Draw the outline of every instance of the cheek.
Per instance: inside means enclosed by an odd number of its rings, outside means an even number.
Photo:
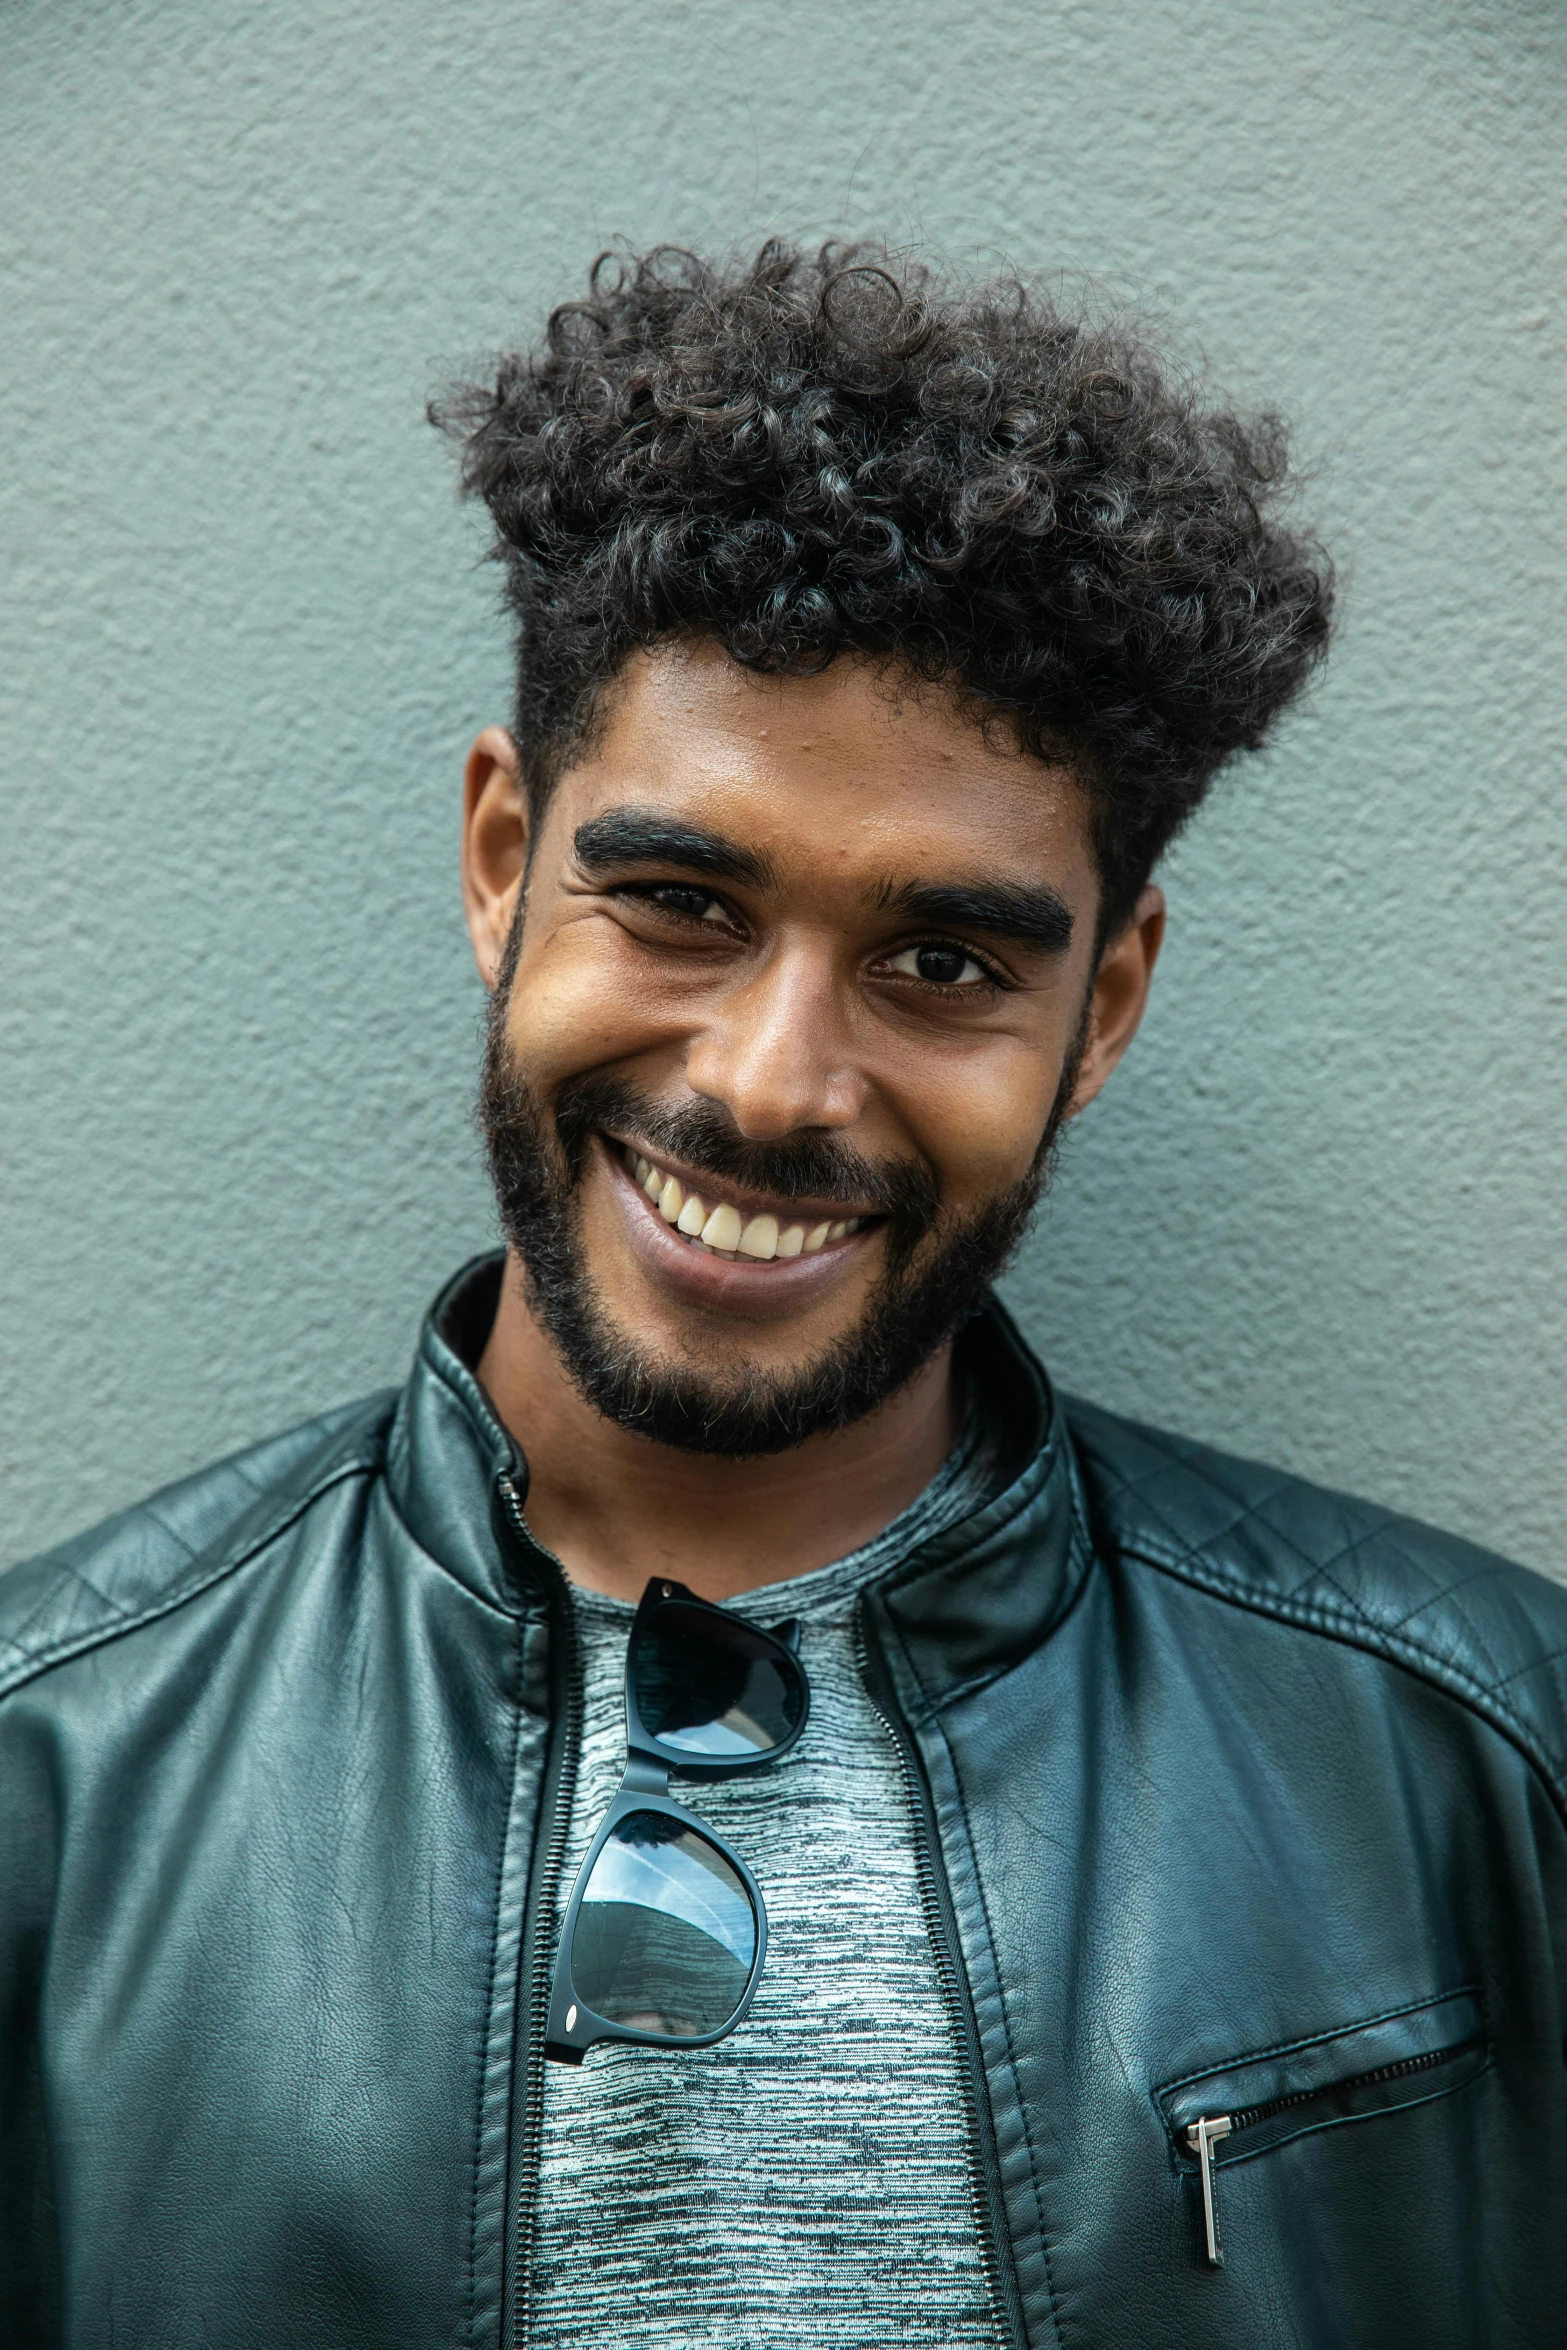
[[[985,1047],[944,1068],[927,1070],[917,1105],[905,1099],[910,1125],[923,1152],[936,1167],[944,1201],[964,1209],[1007,1189],[1025,1176],[1032,1164],[1052,1108],[1060,1074],[1060,1057],[1014,1039],[992,1039]]]
[[[603,943],[587,935],[590,926],[578,923],[524,946],[515,974],[507,1011],[507,1036],[513,1054],[533,1083],[547,1091],[567,1077],[644,1053],[660,1041],[660,1024],[649,1012],[645,992],[631,985],[618,957],[603,951]]]

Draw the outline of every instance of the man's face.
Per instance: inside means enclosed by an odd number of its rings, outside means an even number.
[[[632,660],[585,755],[562,776],[534,843],[521,921],[510,925],[516,795],[503,758],[470,762],[469,905],[482,965],[497,980],[483,1109],[504,1223],[528,1273],[531,1302],[580,1385],[611,1415],[668,1441],[735,1453],[774,1449],[875,1407],[947,1338],[1017,1240],[1045,1175],[1049,1143],[1076,1078],[1080,1097],[1103,1076],[1079,1065],[1092,989],[1097,889],[1084,795],[1071,777],[992,740],[946,698],[843,659],[813,680],[756,677],[713,647],[666,647]]]

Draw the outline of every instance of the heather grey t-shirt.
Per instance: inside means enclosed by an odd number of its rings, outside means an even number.
[[[705,2050],[598,2047],[579,2068],[546,2066],[541,2191],[530,2339],[541,2350],[785,2350],[994,2350],[996,2335],[980,2258],[956,2048],[932,1953],[918,1881],[909,1801],[896,1751],[867,1694],[854,1657],[853,1606],[862,1586],[991,1496],[995,1461],[972,1425],[927,1491],[873,1542],[835,1564],[743,1596],[735,1610],[765,1627],[797,1614],[813,1702],[805,1735],[781,1763],[729,1782],[674,1781],[674,1791],[742,1853],[761,1886],[770,1921],[766,1965],[751,2012],[732,2036]],[[580,1589],[574,1595],[585,1660],[586,1726],[561,1903],[624,1766],[623,1668],[633,1607]]]

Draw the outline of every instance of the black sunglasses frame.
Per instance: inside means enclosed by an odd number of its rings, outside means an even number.
[[[667,1793],[670,1771],[709,1780],[739,1775],[778,1760],[794,1746],[808,1724],[810,1683],[798,1656],[798,1618],[767,1631],[705,1601],[678,1582],[656,1577],[646,1585],[628,1640],[624,1682],[628,1757],[622,1777],[578,1870],[562,1922],[554,1965],[544,2053],[552,2061],[580,2065],[588,2048],[604,2042],[685,2049],[711,2046],[734,2031],[748,2012],[764,1968],[768,1933],[766,1906],[758,1884],[740,1855],[706,1821]],[[580,1908],[598,1858],[619,1823],[630,1814],[652,1811],[689,1828],[719,1853],[738,1878],[752,1907],[757,1944],[748,1980],[737,2006],[719,2029],[700,2035],[663,2033],[618,2023],[594,2011],[578,1995],[572,1975],[571,1956]],[[783,1741],[755,1754],[714,1761],[696,1757],[655,1737],[644,1725],[635,1693],[636,1651],[659,1609],[670,1602],[713,1616],[728,1629],[740,1624],[750,1638],[766,1645],[796,1675],[801,1701],[799,1717]]]

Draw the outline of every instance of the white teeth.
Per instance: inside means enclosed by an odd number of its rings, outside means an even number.
[[[634,1178],[668,1223],[688,1238],[725,1257],[743,1256],[758,1263],[813,1254],[827,1244],[859,1231],[864,1219],[856,1218],[822,1222],[808,1229],[802,1222],[783,1226],[771,1212],[748,1217],[726,1201],[709,1208],[698,1193],[686,1191],[676,1176],[666,1174],[631,1146],[621,1146],[621,1155]]]
[[[720,1203],[712,1211],[702,1229],[701,1237],[709,1247],[731,1252],[737,1249],[743,1229],[743,1223],[739,1211],[728,1203]]]
[[[693,1192],[686,1197],[677,1219],[677,1230],[690,1237],[700,1237],[709,1213],[700,1195]]]

